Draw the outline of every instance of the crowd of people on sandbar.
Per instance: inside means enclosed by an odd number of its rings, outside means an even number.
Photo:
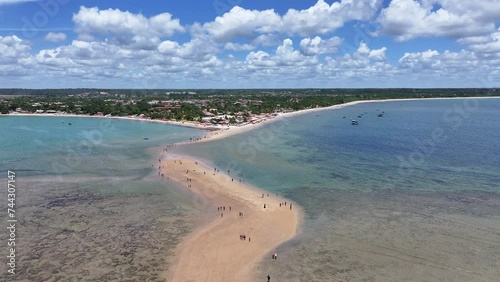
[[[226,206],[220,206],[216,208],[222,219],[224,217],[224,213],[222,213],[226,211]],[[292,211],[292,203],[288,203],[285,201],[279,203],[279,207],[287,206],[287,204]],[[157,161],[160,163],[158,175],[162,175],[160,176],[164,178],[164,174],[160,170],[165,167],[161,165],[161,158]],[[277,252],[272,252],[272,260],[277,260],[277,256],[278,256]],[[244,234],[240,234],[240,240],[246,241],[247,235]],[[262,193],[260,197],[265,198],[265,196],[270,197],[269,193]],[[174,165],[178,162],[181,166],[183,161],[178,160],[174,160]],[[214,168],[214,175],[220,172],[218,168]],[[192,178],[186,177],[186,182],[192,182]],[[241,210],[239,213],[239,217],[243,217],[243,213]],[[263,206],[264,210],[268,207],[266,203],[264,203]],[[228,205],[228,211],[232,211],[232,207]],[[270,275],[267,275],[267,281],[270,282]],[[189,174],[189,170],[187,168],[185,174]],[[251,238],[248,236],[248,242],[251,242]],[[188,184],[188,188],[191,188],[191,184]],[[231,181],[234,182],[234,178],[231,178]],[[198,161],[194,163],[198,166]],[[240,178],[238,182],[243,182]],[[230,174],[230,170],[228,170],[227,173]],[[206,171],[204,171],[204,175],[206,175]],[[167,150],[165,148],[165,153]],[[278,196],[278,193],[275,194]]]

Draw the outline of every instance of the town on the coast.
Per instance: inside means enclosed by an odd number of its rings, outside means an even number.
[[[356,101],[371,100],[416,98],[458,97],[471,96],[494,96],[499,94],[495,89],[273,89],[261,90],[257,89],[187,90],[171,90],[97,89],[0,89],[0,114],[75,115],[134,118],[139,119],[183,122],[204,126],[221,126],[234,125],[238,126],[258,123],[273,118],[279,114],[308,109],[326,107]]]

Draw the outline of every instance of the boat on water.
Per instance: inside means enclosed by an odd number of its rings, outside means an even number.
[[[68,125],[72,125],[72,123],[68,123]]]
[[[346,118],[346,116],[343,116],[343,118]]]
[[[358,118],[362,118],[362,115],[358,115]]]
[[[149,140],[149,138],[148,137],[144,137],[143,140]]]
[[[353,125],[358,125],[358,121],[354,120],[352,120],[351,123]]]
[[[379,113],[381,114],[378,114],[378,117],[383,117],[383,113]]]

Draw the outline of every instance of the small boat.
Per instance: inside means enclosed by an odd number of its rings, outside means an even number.
[[[362,118],[362,115],[358,115],[358,118]]]
[[[72,123],[68,123],[68,125],[72,125]]]
[[[149,138],[148,137],[144,137],[143,140],[149,140]]]
[[[343,118],[346,118],[346,116],[343,116]]]
[[[379,114],[378,113],[378,117],[383,117],[383,113]]]
[[[353,125],[358,125],[358,121],[354,120],[352,120],[351,123]]]

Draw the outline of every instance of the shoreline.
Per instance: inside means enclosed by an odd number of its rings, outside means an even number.
[[[162,171],[169,181],[173,181],[194,194],[193,203],[198,204],[202,201],[202,206],[213,219],[198,227],[182,241],[177,250],[171,265],[164,275],[167,281],[257,281],[265,279],[256,277],[256,266],[280,245],[296,236],[302,221],[302,214],[299,206],[292,202],[293,208],[290,209],[290,201],[281,197],[247,184],[236,179],[232,180],[230,174],[217,171],[205,163],[189,156],[175,155],[162,155]],[[248,238],[242,241],[238,235],[244,235]],[[224,211],[215,210],[219,206],[225,207]],[[281,205],[285,200],[288,206]],[[239,216],[239,212],[243,212],[243,216]]]
[[[179,145],[193,143],[210,142],[253,130],[270,123],[282,119],[320,111],[340,109],[346,107],[353,106],[358,104],[371,103],[394,102],[414,101],[431,100],[450,100],[473,99],[500,99],[500,95],[499,97],[450,97],[428,98],[419,98],[397,99],[371,100],[361,100],[324,107],[305,109],[297,111],[284,113],[280,113],[275,117],[265,120],[255,124],[248,124],[241,126],[226,126],[215,131],[210,132],[203,138],[196,140],[177,143]]]
[[[180,142],[175,144],[179,144],[177,145],[192,143],[213,141],[252,130],[274,121],[281,119],[320,111],[338,109],[359,104],[366,103],[395,102],[411,101],[434,100],[449,100],[472,99],[500,99],[500,96],[483,96],[479,97],[448,97],[426,98],[402,98],[392,99],[370,100],[360,100],[324,107],[312,108],[283,113],[278,113],[276,117],[266,118],[255,124],[249,123],[242,125],[203,125],[186,121],[161,120],[153,119],[146,119],[138,117],[122,116],[100,116],[92,115],[70,114],[50,114],[44,113],[40,114],[32,113],[18,113],[0,114],[0,117],[5,116],[19,116],[62,117],[96,118],[109,119],[115,119],[132,121],[151,122],[159,123],[176,126],[181,126],[208,131],[204,137],[197,140]]]
[[[299,206],[294,203],[294,207],[299,208],[299,212],[295,214],[294,230],[286,237],[265,249],[260,249],[259,253],[246,258],[245,263],[239,267],[233,265],[227,270],[235,256],[241,257],[241,250],[231,255],[221,262],[218,258],[224,248],[232,245],[237,239],[230,237],[224,236],[224,230],[233,231],[236,227],[228,225],[221,225],[220,218],[216,217],[212,220],[200,226],[183,240],[179,245],[172,263],[164,276],[169,281],[258,281],[265,277],[257,277],[256,266],[265,259],[265,255],[270,253],[280,245],[296,236],[303,221],[302,212]],[[282,113],[275,117],[256,124],[250,124],[243,126],[230,127],[226,129],[213,132],[203,138],[197,140],[177,143],[176,145],[213,141],[246,132],[260,127],[264,125],[281,119],[320,111],[338,109],[364,103],[395,102],[425,100],[464,99],[474,99],[479,97],[460,98],[403,99],[371,100],[361,100],[327,107],[307,109],[288,113]],[[164,170],[165,175],[171,177],[180,185],[199,195],[208,194],[211,205],[216,206],[222,199],[229,200],[224,193],[235,192],[229,187],[221,186],[224,191],[213,191],[210,182],[186,182],[186,174],[179,172],[172,174]],[[214,176],[206,164],[190,156],[169,155],[169,161],[177,160],[185,160],[185,162],[199,162],[194,167],[201,166],[209,172],[211,177],[216,177],[218,173]],[[268,193],[255,187],[245,186],[241,187],[232,187],[246,190],[251,194]],[[229,194],[233,197],[233,200],[243,205],[248,199]],[[199,256],[205,257],[204,253],[212,254],[212,258],[200,261]],[[201,187],[190,187],[188,183],[195,183]],[[478,99],[500,98],[500,97],[482,97]],[[224,181],[228,181],[230,176],[226,175]],[[259,207],[253,211],[258,213]],[[211,248],[205,249],[205,245]],[[259,221],[259,225],[264,224]],[[213,255],[214,251],[218,255]]]

